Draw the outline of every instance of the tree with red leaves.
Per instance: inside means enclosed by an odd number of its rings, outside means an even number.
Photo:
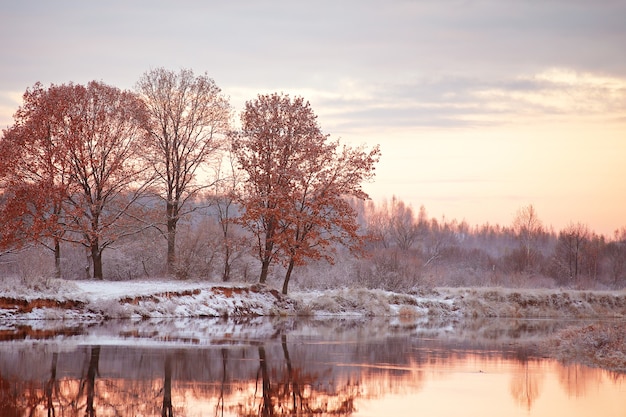
[[[38,84],[25,92],[23,106],[15,113],[15,125],[5,131],[0,144],[2,163],[3,190],[6,198],[3,210],[10,232],[5,235],[5,243],[28,240],[43,241],[51,238],[55,244],[55,254],[60,240],[82,244],[89,252],[93,267],[93,278],[102,279],[102,251],[122,237],[137,232],[138,228],[132,214],[134,204],[146,189],[151,180],[150,171],[137,158],[143,147],[147,129],[147,113],[143,102],[135,95],[93,80],[87,85],[53,85],[47,89]]]
[[[332,253],[338,243],[355,249],[361,246],[356,214],[345,198],[368,199],[361,187],[362,182],[373,178],[374,167],[381,153],[378,147],[368,152],[362,148],[353,149],[330,140],[328,135],[322,134],[315,115],[309,104],[299,97],[292,100],[286,95],[258,95],[256,100],[247,102],[242,117],[242,130],[233,140],[233,149],[241,168],[248,176],[240,197],[240,203],[244,210],[238,221],[256,236],[258,254],[261,265],[260,283],[265,283],[272,263],[280,260],[287,268],[282,293],[286,293],[294,266],[306,264],[307,259],[325,259],[332,262]]]
[[[14,116],[15,124],[4,131],[0,144],[0,175],[3,200],[0,206],[0,215],[3,220],[2,234],[0,244],[4,248],[19,248],[30,242],[36,242],[54,252],[56,277],[60,277],[60,244],[64,233],[63,220],[64,202],[70,191],[71,176],[61,141],[58,126],[54,116],[65,104],[58,95],[49,93],[38,83],[31,89],[27,89],[23,97],[24,102]]]

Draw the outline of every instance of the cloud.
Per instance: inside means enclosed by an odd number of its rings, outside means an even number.
[[[12,115],[15,113],[18,108],[22,103],[22,98],[23,92],[5,91],[0,91],[0,130],[4,129],[11,125],[13,121]]]
[[[496,78],[480,78],[455,75],[417,78],[396,83],[368,83],[362,80],[354,82],[335,92],[310,92],[316,97],[317,111],[332,128],[343,130],[370,128],[374,129],[438,127],[445,128],[499,126],[520,123],[527,123],[529,119],[549,121],[555,121],[575,118],[605,123],[616,120],[626,111],[626,79],[566,69],[549,68],[536,73]]]
[[[596,2],[557,0],[543,2],[434,0],[430,1],[323,0],[315,3],[280,1],[206,2],[185,0],[180,5],[167,2],[112,2],[105,4],[71,1],[12,4],[0,20],[0,36],[15,40],[8,45],[0,69],[0,77],[9,89],[23,89],[40,79],[43,83],[84,82],[97,79],[130,89],[144,70],[158,66],[169,68],[192,67],[198,74],[206,70],[232,99],[237,111],[258,93],[279,91],[305,96],[330,129],[441,127],[445,128],[470,127],[508,123],[521,115],[527,117],[558,115],[613,114],[625,106],[622,80],[626,79],[626,29],[623,24],[626,3],[607,0]],[[602,75],[616,84],[597,82]],[[574,81],[561,77],[566,73],[574,74]]]

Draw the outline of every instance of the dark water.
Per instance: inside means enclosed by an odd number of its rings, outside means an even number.
[[[90,326],[51,322],[9,323],[0,334],[0,416],[301,416],[317,415],[330,416],[626,416],[626,378],[622,375],[578,365],[566,365],[542,357],[536,345],[564,324],[547,321],[487,321],[462,323],[400,322],[372,319],[310,321],[302,319],[231,321],[206,319],[200,320],[117,322]]]

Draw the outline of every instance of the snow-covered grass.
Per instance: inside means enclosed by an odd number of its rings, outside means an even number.
[[[66,281],[58,280],[53,287],[43,289],[21,288],[12,282],[6,283],[0,291],[0,319],[75,319],[81,316],[88,320],[99,320],[115,318],[182,317],[266,316],[284,314],[295,314],[295,306],[292,300],[282,296],[275,290],[261,286],[228,286],[194,282],[168,281]]]
[[[560,289],[556,290],[540,289],[481,288],[447,288],[433,291],[455,300],[455,304],[463,311],[465,316],[482,317],[544,318],[626,318],[626,291],[613,292],[605,291],[585,291]]]
[[[126,281],[77,281],[49,280],[45,286],[26,287],[18,281],[4,280],[0,285],[0,319],[29,319],[100,320],[112,318],[183,317],[230,317],[283,315],[292,316],[387,316],[413,318],[422,317],[475,317],[542,318],[626,318],[626,293],[564,290],[544,290],[489,288],[436,288],[400,293],[366,288],[345,288],[294,292],[285,297],[269,286],[236,284],[226,285],[213,283],[166,280]]]

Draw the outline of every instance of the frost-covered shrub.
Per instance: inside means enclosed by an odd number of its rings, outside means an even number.
[[[52,252],[40,247],[34,247],[20,253],[16,261],[19,276],[23,285],[29,288],[44,290],[49,288],[56,274]]]
[[[584,327],[573,327],[560,331],[547,345],[554,355],[565,361],[581,362],[593,366],[600,366],[604,368],[622,372],[626,371],[626,328],[621,324],[597,324]]]
[[[112,298],[114,299],[109,298],[101,300],[95,300],[91,302],[88,306],[90,310],[96,313],[102,314],[107,317],[112,318],[131,318],[134,312],[132,306],[125,304],[121,304],[118,299]]]

